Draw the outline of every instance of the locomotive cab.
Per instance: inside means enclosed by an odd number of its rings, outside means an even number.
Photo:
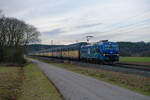
[[[116,42],[102,41],[98,42],[93,44],[82,46],[80,50],[80,58],[84,60],[93,61],[95,61],[101,63],[107,64],[111,64],[115,62],[119,61],[119,50],[118,46]]]
[[[100,45],[100,46],[102,53],[103,60],[106,62],[115,62],[119,61],[119,48],[116,42],[110,42],[106,41],[108,42],[102,42]]]

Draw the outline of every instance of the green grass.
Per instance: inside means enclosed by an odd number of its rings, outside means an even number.
[[[76,72],[80,74],[92,77],[97,79],[100,80],[113,84],[117,85],[124,88],[130,89],[130,90],[138,92],[145,95],[149,95],[150,97],[150,78],[148,78],[140,76],[129,74],[125,74],[117,72],[108,71],[94,68],[88,67],[79,66],[74,64],[64,63],[56,63],[48,61],[40,60],[48,63],[49,63],[58,67],[59,67]]]
[[[134,62],[141,63],[145,63],[149,62],[150,64],[150,57],[120,57],[120,62]]]
[[[29,63],[28,65],[23,68],[20,67],[0,66],[0,100],[63,100],[62,96],[60,94],[55,87],[47,78],[39,69],[35,64]]]
[[[35,64],[32,64],[28,65],[28,66],[24,68],[24,81],[22,87],[22,96],[18,99],[21,100],[62,100],[62,98],[60,94],[50,81],[45,76],[39,69]]]

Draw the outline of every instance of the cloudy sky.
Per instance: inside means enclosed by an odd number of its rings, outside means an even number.
[[[6,16],[16,17],[17,18],[25,21],[30,24],[35,25],[41,33],[41,39],[43,44],[50,44],[52,39],[55,44],[64,44],[73,43],[81,41],[85,41],[87,39],[84,37],[91,35],[95,37],[90,40],[92,41],[96,41],[104,39],[107,39],[111,41],[143,41],[150,42],[150,0],[0,0],[0,9],[2,9]]]

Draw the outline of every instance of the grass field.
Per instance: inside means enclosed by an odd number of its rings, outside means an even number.
[[[0,66],[0,100],[16,100],[20,94],[20,87],[22,83],[22,78],[20,78],[24,75],[21,73],[22,71],[20,68],[16,67],[8,67]]]
[[[60,94],[55,87],[44,75],[35,64],[30,63],[30,64],[25,67],[22,69],[19,67],[8,67],[0,66],[0,100],[61,100],[63,99]]]
[[[120,62],[131,62],[144,63],[150,63],[150,57],[120,57]]]
[[[45,76],[39,69],[35,64],[31,64],[27,66],[24,70],[24,77],[25,75],[24,79],[25,77],[22,87],[22,92],[23,92],[20,98],[18,99],[21,100],[62,100],[62,97],[61,96],[53,85]]]
[[[64,68],[65,69],[70,70],[74,72],[78,72],[77,73],[92,77],[96,78],[96,79],[100,80],[113,84],[129,89],[140,93],[145,95],[149,95],[150,97],[150,78],[148,78],[140,76],[128,74],[124,74],[117,72],[108,71],[94,68],[88,67],[78,66],[74,64],[64,63],[56,63],[48,61],[42,60],[40,60],[48,63],[49,63],[58,67]]]

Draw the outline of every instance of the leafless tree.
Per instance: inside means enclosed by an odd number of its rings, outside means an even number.
[[[31,43],[40,42],[39,35],[40,37],[40,33],[34,26],[30,25],[27,25],[26,30],[25,38],[24,41],[25,39],[24,44],[25,46]]]
[[[6,47],[11,46],[22,46],[30,44],[28,43],[33,43],[39,41],[39,38],[38,38],[40,34],[34,26],[26,24],[26,23],[15,18],[2,17],[1,19],[0,17],[0,23],[1,21],[0,28],[0,38],[1,36],[0,41],[1,41],[0,44],[1,47],[6,46]]]
[[[4,17],[6,16],[2,15],[2,11],[0,9],[0,54],[4,54],[2,53],[4,52],[6,48],[10,48],[11,47],[16,48],[21,47],[25,49],[25,46],[26,48],[28,44],[33,43],[39,41],[39,37],[40,33],[34,26],[26,24],[24,21],[19,20],[15,18],[9,17]],[[3,56],[1,55],[0,55],[1,58]]]
[[[2,10],[0,10],[0,46],[1,48],[3,43],[4,45],[5,35],[3,32],[4,30],[3,26],[4,27],[5,18],[2,14]]]

